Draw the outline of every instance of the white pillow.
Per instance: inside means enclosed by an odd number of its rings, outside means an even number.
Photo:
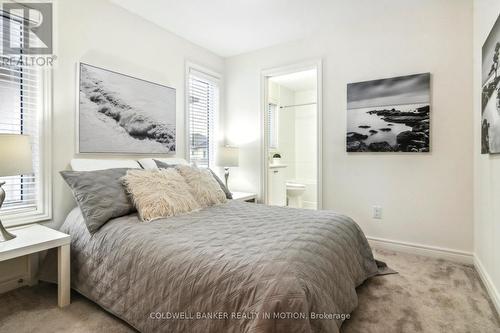
[[[119,168],[127,168],[140,169],[141,167],[138,162],[134,160],[118,159],[72,159],[70,163],[71,167],[73,171],[90,171],[110,169]]]
[[[122,179],[128,191],[132,196],[135,205],[142,221],[148,222],[156,219],[184,214],[201,208],[190,192],[189,186],[181,175],[173,168],[169,169],[151,170],[129,170],[126,175]]]
[[[137,162],[145,169],[158,169],[156,164],[154,161],[155,159],[162,162],[173,165],[186,165],[190,164],[184,159],[180,158],[142,158],[144,159],[139,159]]]
[[[190,189],[191,193],[201,207],[203,208],[218,204],[225,203],[227,200],[225,192],[221,188],[219,184],[212,175],[209,169],[199,169],[201,168],[185,165],[177,165],[176,168],[178,171],[184,178]]]

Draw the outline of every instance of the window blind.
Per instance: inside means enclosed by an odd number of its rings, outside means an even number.
[[[22,20],[11,17],[6,13],[0,10],[0,46],[1,50],[0,54],[4,54],[3,49],[3,44],[5,40],[12,46],[20,48],[19,54],[8,54],[9,61],[0,61],[0,133],[19,134],[30,135],[32,142],[33,162],[34,174],[9,177],[1,177],[0,181],[7,182],[3,187],[6,192],[6,198],[2,208],[1,213],[17,210],[25,211],[30,210],[36,210],[38,206],[39,194],[40,161],[39,156],[39,125],[38,112],[40,104],[40,88],[41,82],[38,68],[27,66],[22,63],[23,52],[21,46],[23,45],[24,27]]]
[[[188,82],[189,122],[188,126],[189,144],[189,153],[190,161],[201,167],[209,167],[213,162],[216,142],[215,133],[217,115],[219,108],[219,80],[206,74],[190,68]]]
[[[273,149],[277,149],[278,145],[278,136],[277,123],[278,125],[277,116],[277,105],[275,104],[269,103],[268,106],[268,124],[269,144],[269,148]]]

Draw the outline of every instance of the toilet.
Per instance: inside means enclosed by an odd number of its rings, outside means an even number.
[[[302,197],[306,187],[304,184],[301,184],[293,182],[288,182],[286,183],[286,187],[288,206],[291,207],[298,208],[302,208],[303,206],[303,201]]]

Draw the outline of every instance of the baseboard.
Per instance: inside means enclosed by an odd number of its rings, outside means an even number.
[[[474,265],[491,299],[499,315],[500,315],[500,294],[498,290],[495,286],[490,276],[484,267],[477,255],[474,255]]]
[[[4,293],[23,286],[31,286],[38,283],[37,277],[39,257],[38,253],[33,254],[0,262],[0,294]]]
[[[465,264],[472,265],[474,264],[474,258],[472,253],[463,251],[431,246],[405,242],[389,240],[375,237],[366,237],[372,247],[377,248],[400,252],[436,258],[442,259]]]
[[[2,294],[20,287],[24,286],[29,285],[29,282],[24,275],[20,275],[20,276],[4,281],[0,282],[0,294]]]

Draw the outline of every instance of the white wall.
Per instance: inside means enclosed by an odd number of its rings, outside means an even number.
[[[208,51],[174,35],[106,0],[56,0],[54,4],[55,16],[54,36],[56,45],[55,52],[57,59],[53,74],[53,219],[48,225],[56,227],[62,224],[68,212],[76,205],[68,188],[58,173],[68,167],[71,159],[75,157],[76,73],[76,64],[80,61],[176,88],[177,92],[176,102],[177,114],[177,154],[183,157],[185,152],[184,111],[184,84],[186,60],[202,65],[223,75],[224,69],[224,60]],[[0,291],[12,286],[12,273],[0,269]],[[26,273],[23,269],[27,260],[23,258],[8,265],[17,277]],[[96,155],[100,157],[110,158],[110,156]],[[96,156],[85,155],[90,158]]]
[[[270,153],[279,152],[282,157],[280,163],[287,165],[285,172],[286,178],[289,179],[295,177],[295,124],[294,126],[295,119],[295,115],[292,108],[280,108],[280,106],[292,105],[294,102],[294,96],[293,91],[274,82],[269,81],[269,102],[276,104],[278,107],[278,147],[275,149],[270,149]]]
[[[306,190],[302,196],[304,208],[317,208],[317,109],[316,105],[304,105],[294,108],[295,116],[295,177],[292,179],[306,186]],[[316,103],[317,90],[294,91],[294,105]]]
[[[57,3],[56,26],[54,30],[56,34],[56,45],[57,65],[54,71],[53,144],[54,212],[54,225],[62,223],[66,215],[75,205],[71,193],[58,172],[67,168],[69,161],[75,157],[75,135],[76,63],[81,61],[158,83],[173,87],[177,90],[176,102],[177,114],[177,155],[183,157],[185,153],[184,110],[184,102],[185,64],[187,60],[207,67],[223,75],[224,69],[224,60],[200,47],[176,36],[108,1],[96,0],[59,0]]]
[[[339,211],[355,218],[368,236],[471,252],[473,248],[472,169],[472,125],[471,118],[472,96],[472,2],[468,0],[432,0],[410,1],[391,0],[371,1],[353,0],[340,5],[337,12],[331,14],[337,17],[317,35],[301,41],[293,42],[230,58],[226,62],[226,110],[226,134],[229,141],[239,144],[241,148],[240,168],[233,170],[233,188],[250,191],[259,191],[260,178],[260,125],[261,71],[312,59],[323,59],[323,160],[324,208]],[[349,154],[345,153],[346,119],[346,83],[423,72],[432,72],[432,152],[427,154],[383,154],[369,153]],[[383,220],[375,222],[371,217],[371,206],[375,204],[383,205]]]
[[[481,105],[481,49],[484,42],[500,12],[500,2],[496,0],[474,0],[474,84],[473,88],[474,92],[474,197],[474,249],[476,257],[476,263],[482,274],[488,288],[500,313],[500,210],[499,206],[500,198],[500,155],[481,155],[480,143]]]
[[[317,204],[317,182],[316,178],[317,162],[316,154],[317,150],[316,145],[316,108],[313,104],[309,106],[278,108],[278,149],[270,149],[271,154],[278,151],[282,156],[281,163],[287,165],[285,169],[286,181],[295,181],[307,186],[303,195],[304,207],[309,208],[316,208]],[[316,90],[293,91],[270,80],[269,83],[269,101],[280,106],[288,106],[308,103],[312,103],[316,101]]]
[[[317,137],[316,132],[317,120],[316,113],[317,113],[315,105],[306,105],[294,108],[295,116],[295,161],[296,167],[295,178],[298,180],[303,180],[312,181],[316,179],[317,167],[317,158],[316,154],[317,148]],[[313,91],[296,91],[294,94],[294,104],[296,105],[313,103],[316,102],[316,91],[312,90]]]

